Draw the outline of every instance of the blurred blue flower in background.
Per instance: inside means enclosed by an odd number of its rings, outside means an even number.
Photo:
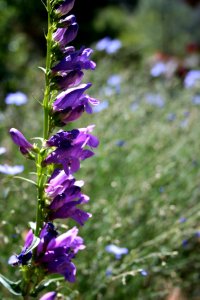
[[[6,148],[4,147],[0,147],[0,155],[4,154],[6,152]]]
[[[117,39],[113,39],[113,41],[110,37],[106,37],[97,42],[96,46],[96,50],[100,51],[104,51],[108,54],[112,54],[117,52],[122,46],[122,45],[121,41]]]
[[[122,248],[117,246],[113,244],[109,244],[111,245],[107,245],[105,248],[105,250],[109,253],[110,253],[114,254],[116,259],[120,259],[122,255],[124,255],[128,254],[128,249],[126,248]]]
[[[171,122],[174,121],[176,118],[176,114],[174,113],[169,113],[166,118],[168,122],[169,121]]]
[[[0,173],[6,174],[9,175],[15,175],[19,173],[23,172],[24,168],[24,166],[22,165],[10,166],[6,164],[2,165],[0,165]]]
[[[195,105],[200,105],[200,94],[195,94],[197,95],[194,95],[192,99],[192,103]]]
[[[130,107],[131,111],[135,112],[139,107],[139,103],[134,101],[134,102],[131,103]]]
[[[160,108],[163,108],[165,104],[165,102],[162,96],[158,94],[149,93],[145,95],[146,103],[150,104],[154,106],[156,106]]]
[[[140,269],[140,274],[145,277],[149,274],[148,273],[146,270],[142,269],[141,271]]]
[[[107,81],[107,84],[111,86],[115,87],[119,86],[122,80],[121,76],[117,74],[114,74],[110,76],[109,77]]]
[[[185,223],[187,220],[187,218],[183,217],[182,216],[179,220],[180,223]]]
[[[192,70],[188,72],[185,77],[184,82],[184,86],[187,88],[191,88],[197,86],[195,85],[200,85],[200,70]]]
[[[151,76],[154,77],[159,77],[161,75],[165,74],[166,70],[166,65],[162,62],[158,62],[154,64],[150,71]]]
[[[99,104],[93,108],[93,112],[96,113],[100,112],[108,108],[109,104],[107,100],[103,101]]]
[[[5,102],[7,105],[11,105],[13,104],[19,106],[20,106],[26,103],[28,99],[26,95],[23,93],[19,91],[15,93],[10,93],[6,96],[5,101]]]

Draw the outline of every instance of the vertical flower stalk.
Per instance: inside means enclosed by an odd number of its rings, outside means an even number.
[[[75,15],[66,16],[74,6],[74,0],[47,0],[46,7],[48,15],[47,48],[45,74],[45,87],[43,103],[43,110],[44,114],[42,146],[31,144],[19,130],[12,128],[10,134],[13,141],[18,147],[24,156],[35,161],[37,176],[36,184],[37,188],[36,217],[34,228],[30,229],[26,237],[24,247],[19,255],[12,255],[9,260],[9,265],[21,267],[23,276],[22,280],[16,284],[18,293],[26,299],[37,296],[39,292],[45,288],[44,279],[50,274],[59,274],[67,281],[74,282],[76,278],[76,267],[73,261],[78,251],[85,248],[83,240],[78,234],[78,230],[76,226],[66,232],[59,234],[55,223],[57,219],[72,219],[79,226],[83,226],[92,215],[83,210],[82,206],[89,201],[89,197],[82,192],[84,181],[76,181],[75,174],[79,169],[82,162],[94,155],[93,149],[98,146],[98,139],[91,134],[95,125],[90,125],[84,128],[75,128],[71,130],[65,130],[61,129],[56,132],[56,127],[63,127],[77,120],[85,112],[92,114],[92,105],[98,105],[99,101],[89,96],[86,91],[91,87],[91,83],[82,83],[84,76],[84,70],[94,70],[96,65],[90,58],[93,49],[83,47],[77,50],[69,44],[74,40],[78,32],[78,26]],[[56,299],[57,290],[44,294],[41,299]]]

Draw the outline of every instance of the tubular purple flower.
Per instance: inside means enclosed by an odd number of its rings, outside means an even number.
[[[43,162],[43,165],[54,164],[60,164],[63,166],[64,170],[67,175],[71,174],[77,171],[80,167],[80,160],[84,160],[94,155],[93,151],[86,149],[82,149],[86,146],[93,147],[97,147],[99,143],[98,139],[94,136],[89,133],[93,130],[94,125],[91,125],[86,128],[76,129],[69,131],[60,131],[49,139],[47,142],[47,145],[57,147],[57,149],[51,152]]]
[[[27,154],[33,147],[33,145],[27,141],[27,140],[22,133],[18,130],[14,128],[11,128],[9,132],[10,132],[11,137],[14,143],[20,147],[20,150],[22,154]]]
[[[69,72],[65,75],[56,77],[55,80],[55,81],[60,89],[63,90],[65,90],[71,87],[73,87],[79,84],[80,84],[81,81],[84,75],[85,74],[81,71],[77,70]]]
[[[91,61],[89,58],[93,51],[92,49],[88,48],[81,48],[81,49],[77,51],[73,51],[73,49],[69,48],[71,49],[66,49],[67,53],[66,52],[66,57],[62,59],[59,63],[52,68],[53,73],[58,72],[62,74],[63,72],[65,73],[74,70],[83,70],[81,69],[90,70],[88,69],[94,70],[96,66],[95,62]]]
[[[48,240],[44,238],[49,235],[49,225],[51,229],[55,226],[49,222],[47,227],[47,223],[42,230],[40,236],[42,247],[39,243],[37,250],[37,254],[36,263],[40,265],[45,269],[47,273],[57,273],[62,275],[70,282],[74,282],[76,273],[76,267],[71,261],[75,256],[78,251],[84,249],[83,240],[81,237],[77,236],[79,230],[75,227],[63,234],[57,237],[53,237]]]
[[[67,27],[72,24],[76,22],[76,17],[74,15],[70,15],[66,17],[65,18],[60,20],[58,24],[60,28],[61,27]]]
[[[77,87],[71,88],[65,91],[60,93],[57,97],[53,104],[53,109],[54,111],[58,111],[66,109],[69,107],[73,107],[77,106],[77,102],[79,105],[79,100],[82,95],[83,95],[84,91],[90,87],[91,87],[91,83],[86,83],[88,84],[82,84]]]
[[[59,6],[56,10],[55,12],[60,16],[66,15],[69,11],[73,8],[75,0],[64,0],[62,4],[60,5]]]
[[[57,293],[55,292],[49,292],[47,293],[40,298],[39,300],[55,300],[57,295]]]
[[[54,41],[58,42],[58,43],[62,50],[65,46],[76,38],[78,31],[78,25],[77,23],[73,23],[66,28],[58,28],[54,34],[53,33],[53,37]]]

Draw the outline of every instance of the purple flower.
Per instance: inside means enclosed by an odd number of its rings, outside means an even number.
[[[55,80],[57,84],[60,89],[65,90],[71,87],[73,87],[79,84],[80,84],[81,81],[84,75],[85,74],[81,71],[77,70],[69,72],[65,75],[56,77]]]
[[[27,101],[27,97],[24,93],[17,91],[19,92],[14,93],[10,93],[6,96],[5,101],[6,104],[9,105],[15,104],[15,105],[19,106],[25,104]]]
[[[93,147],[97,147],[99,142],[97,138],[88,132],[91,132],[94,126],[91,125],[86,128],[84,128],[77,130],[77,129],[70,131],[60,131],[55,135],[50,138],[47,142],[47,145],[57,147],[57,149],[51,152],[43,162],[44,165],[52,164],[61,164],[63,167],[66,174],[68,175],[77,171],[80,167],[80,160],[84,160],[94,155],[92,151],[88,149],[84,149],[85,146]]]
[[[10,132],[11,137],[14,143],[20,147],[20,150],[22,154],[27,154],[33,147],[33,145],[28,142],[22,133],[18,130],[14,128],[11,128],[9,132]]]
[[[84,183],[81,181],[77,181],[71,175],[67,176],[64,171],[56,169],[53,174],[48,183],[48,185],[45,191],[51,202],[48,207],[48,216],[49,220],[53,220],[58,218],[63,219],[68,218],[72,218],[81,225],[84,225],[85,221],[92,215],[75,207],[80,204],[84,204],[89,201],[89,197],[81,193],[81,187]]]
[[[0,173],[6,174],[9,175],[15,175],[24,171],[24,166],[22,165],[10,166],[6,164],[2,165],[0,165]]]
[[[88,48],[81,48],[80,50],[76,51],[75,51],[73,47],[69,47],[65,49],[66,53],[66,57],[62,59],[59,63],[52,68],[53,73],[58,72],[62,74],[63,73],[65,74],[70,71],[86,69],[87,70],[89,69],[94,70],[96,66],[96,64],[92,61],[89,58],[93,51],[92,49]]]
[[[57,233],[52,223],[47,223],[43,228],[40,234],[40,244],[38,245],[37,252],[36,263],[41,265],[45,269],[47,273],[55,273],[63,275],[68,282],[74,282],[76,273],[76,267],[71,261],[75,256],[78,251],[84,249],[83,240],[81,237],[77,236],[79,230],[75,227],[63,234],[57,237]]]
[[[64,0],[59,6],[56,10],[56,13],[60,15],[58,16],[62,16],[65,15],[73,8],[75,0]]]
[[[58,43],[62,50],[63,49],[64,49],[66,45],[75,39],[77,35],[78,31],[78,24],[75,22],[74,22],[66,28],[58,28],[55,33],[54,31],[53,37],[54,41],[58,42]]]
[[[105,248],[105,250],[109,253],[110,253],[114,254],[116,259],[120,259],[122,255],[128,254],[128,249],[126,248],[122,248],[117,246],[113,244],[109,244],[111,245],[107,245]]]
[[[23,265],[27,265],[28,261],[32,258],[32,252],[27,252],[27,250],[31,245],[33,241],[34,236],[32,230],[30,230],[27,235],[26,237],[24,246],[21,253],[18,255],[12,255],[9,259],[8,264],[12,265],[13,266]]]
[[[47,293],[40,298],[39,300],[55,300],[57,295],[57,293],[55,292],[49,292]]]
[[[82,84],[77,87],[71,88],[65,91],[60,93],[57,97],[53,104],[53,110],[56,111],[60,111],[65,110],[68,108],[73,108],[79,105],[80,105],[80,99],[86,89],[88,89],[91,85],[91,83],[87,83],[89,84]]]
[[[187,218],[183,217],[182,216],[179,220],[180,223],[185,223],[187,220]]]

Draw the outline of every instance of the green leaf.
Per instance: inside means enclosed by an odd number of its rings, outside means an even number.
[[[22,180],[30,183],[36,186],[37,185],[36,182],[33,181],[24,177],[18,176],[14,176],[14,178]]]
[[[33,250],[33,249],[37,247],[37,246],[40,242],[40,238],[39,238],[35,236],[34,237],[33,241],[30,246],[31,247],[28,247],[26,251],[25,250],[24,255],[28,253]]]
[[[21,296],[22,295],[20,287],[21,280],[16,282],[13,282],[8,279],[2,275],[0,273],[0,283],[8,290],[13,294],[19,296]]]
[[[36,295],[40,292],[46,288],[51,284],[55,282],[62,281],[64,280],[64,277],[57,274],[53,274],[55,275],[52,275],[40,282],[41,283],[37,286],[36,287],[34,293]]]

